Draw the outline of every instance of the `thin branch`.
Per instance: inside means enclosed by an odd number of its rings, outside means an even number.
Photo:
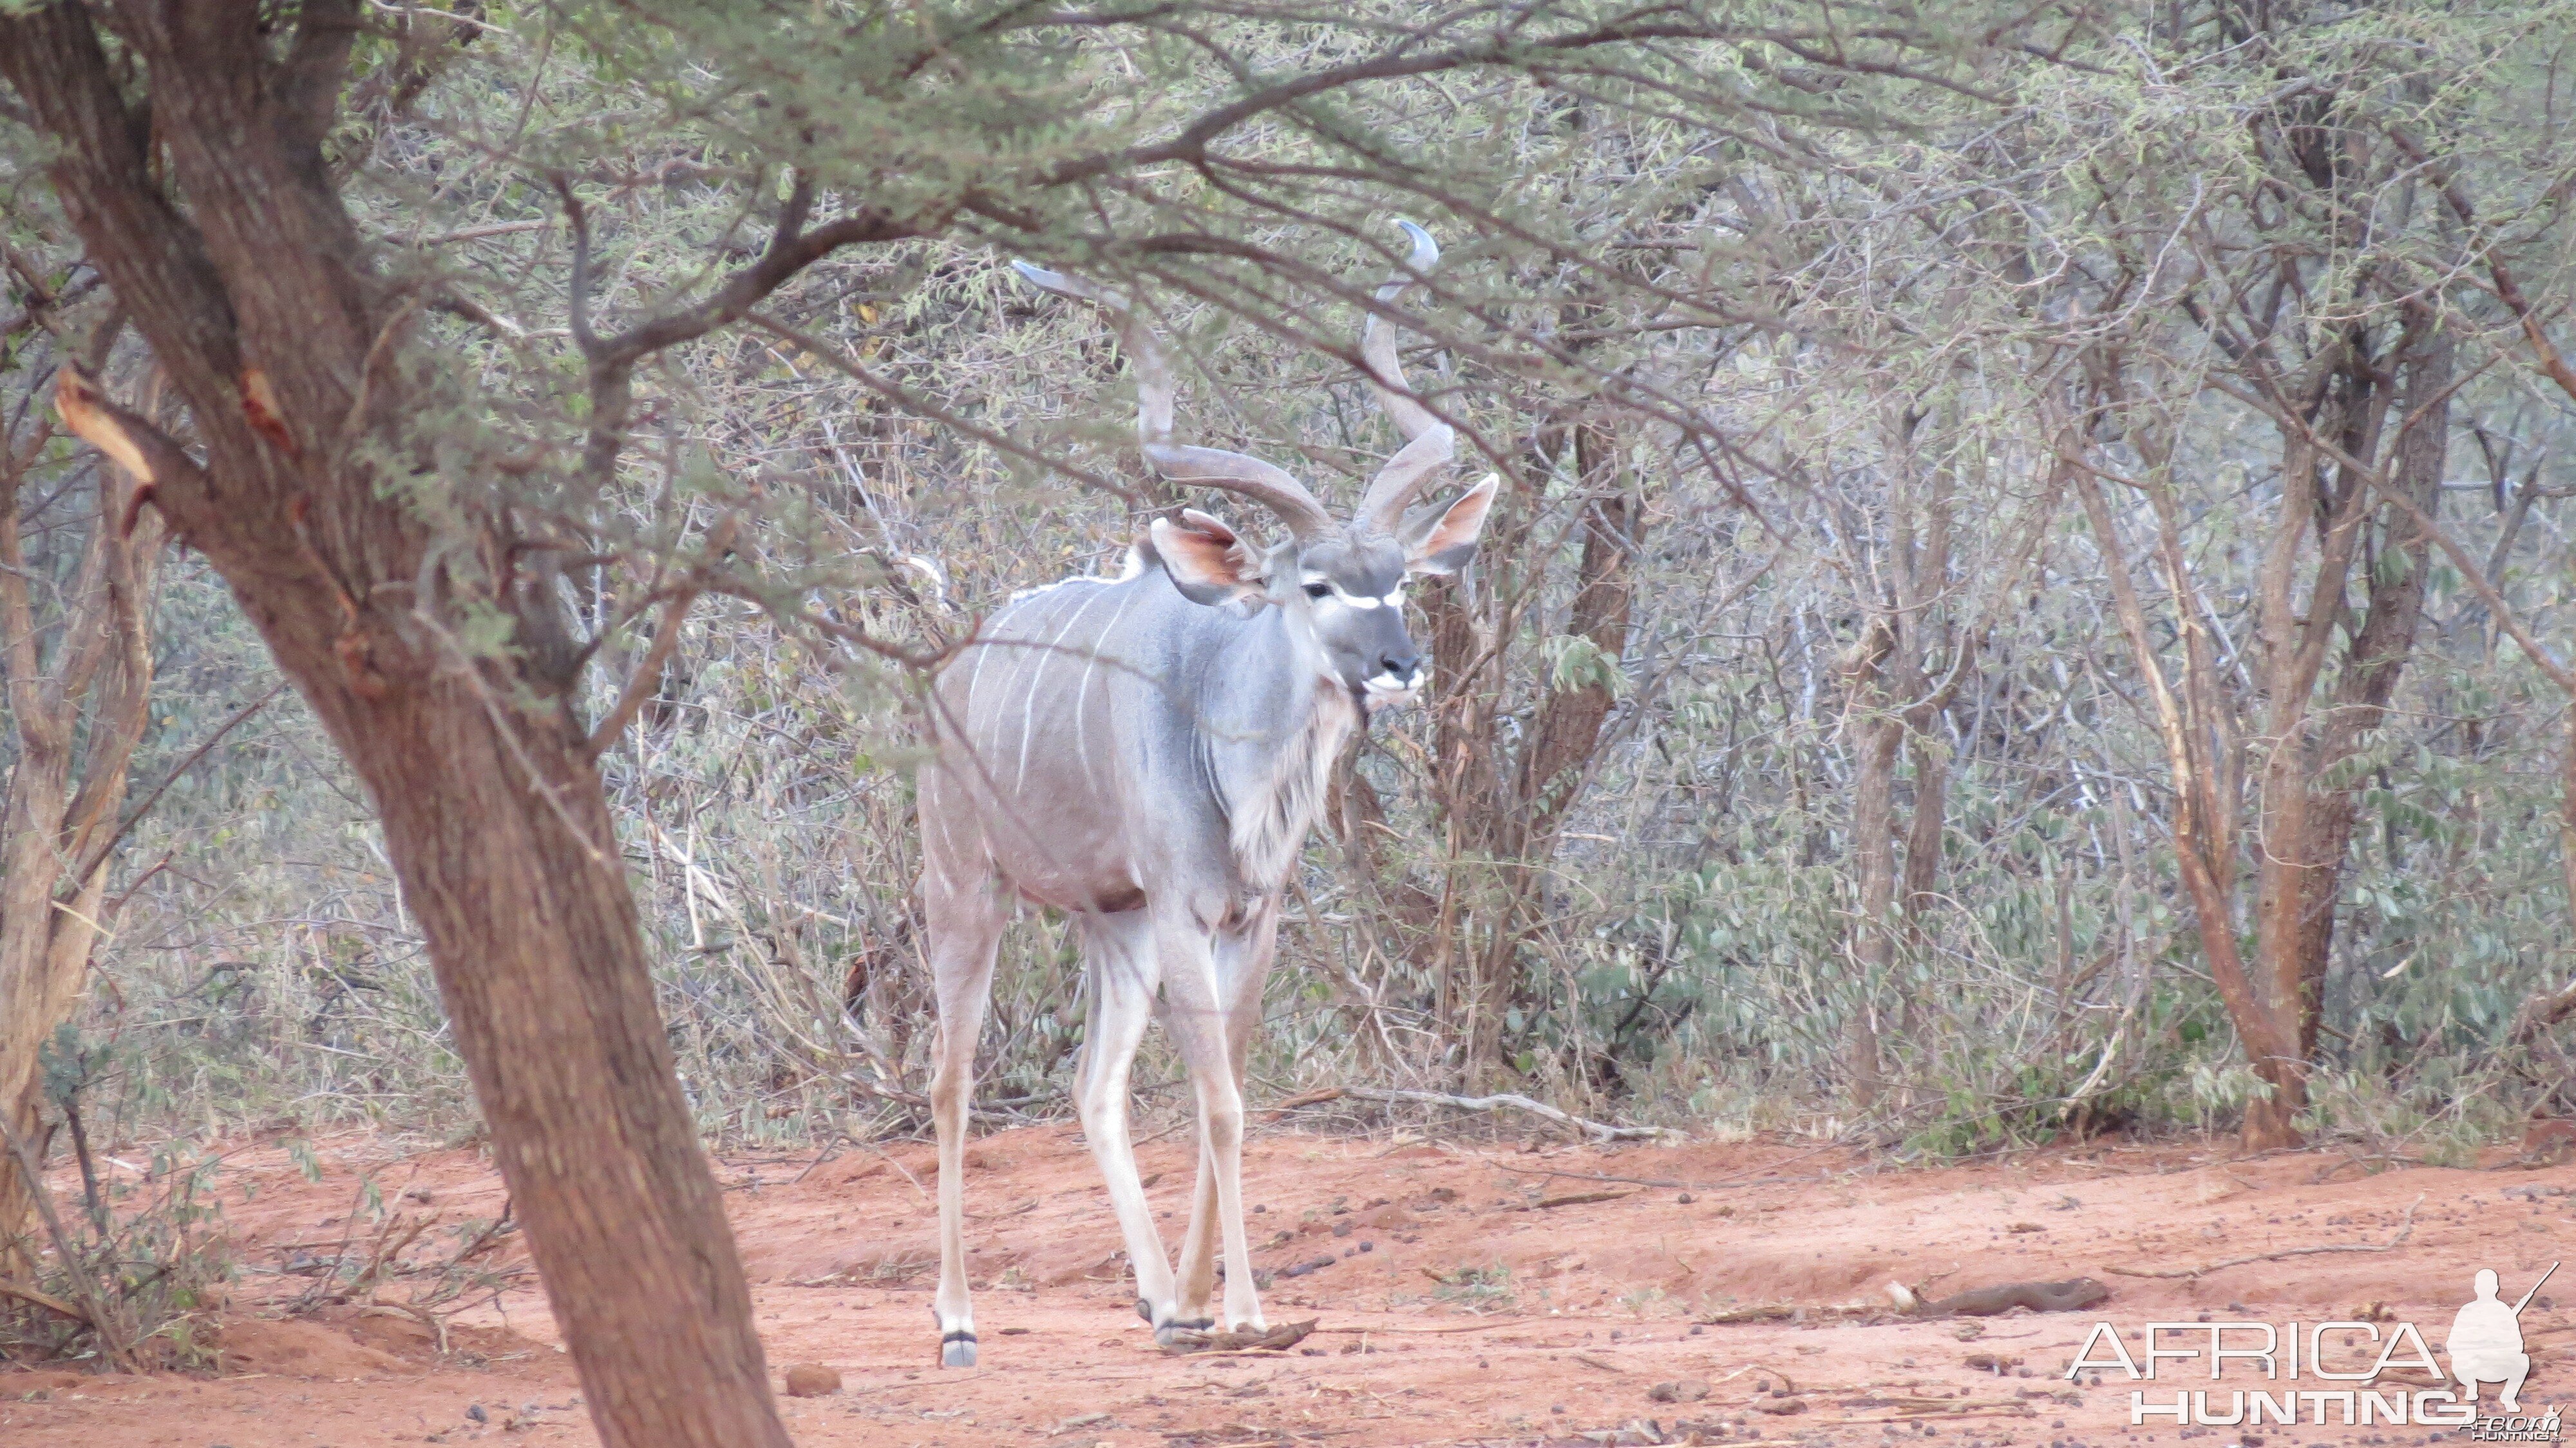
[[[564,207],[572,235],[569,311],[572,336],[589,363],[591,417],[582,460],[582,475],[594,490],[606,489],[626,441],[626,427],[633,401],[632,378],[635,367],[653,354],[734,323],[801,271],[843,246],[899,240],[926,234],[945,225],[954,206],[903,219],[880,207],[865,207],[810,230],[805,229],[816,196],[812,177],[799,172],[762,256],[700,301],[657,314],[614,335],[599,337],[591,312],[592,258],[586,213],[564,172],[549,175]]]
[[[113,1368],[123,1372],[135,1371],[135,1362],[109,1312],[98,1299],[85,1267],[60,1219],[34,1153],[9,1123],[9,1112],[0,1112],[0,1139],[5,1141],[54,1244],[58,1259],[74,1288],[84,1316],[100,1340],[101,1354]]]
[[[1508,1109],[1523,1111],[1575,1129],[1598,1141],[1653,1139],[1672,1134],[1666,1128],[1618,1126],[1578,1117],[1523,1095],[1508,1093],[1472,1097],[1417,1090],[1384,1088],[1340,1087],[1311,1092],[1280,1104],[1280,1110],[1300,1108],[1345,1098],[1384,1104],[1418,1104],[1485,1112]]]
[[[864,208],[809,231],[787,229],[789,223],[803,220],[792,197],[788,212],[765,254],[700,303],[656,316],[609,338],[598,340],[594,366],[631,366],[657,351],[694,339],[741,318],[794,275],[843,246],[904,240],[934,231],[947,220],[944,212],[902,219],[880,208]]]
[[[583,748],[593,761],[603,755],[629,725],[658,687],[658,682],[679,641],[686,615],[700,593],[693,581],[682,585],[665,604],[655,635],[644,656],[626,682],[614,706],[590,734]]]
[[[258,699],[234,713],[173,768],[120,821],[114,831],[85,855],[77,868],[66,876],[76,888],[104,863],[115,847],[151,810],[167,790],[194,767],[234,729],[261,711],[289,686],[282,679]]]
[[[52,1312],[76,1322],[89,1323],[90,1319],[87,1313],[77,1306],[6,1278],[0,1278],[0,1295],[17,1299]]]
[[[568,177],[558,170],[550,178],[563,204],[571,237],[568,294],[569,329],[575,342],[587,357],[596,353],[597,341],[589,316],[590,268],[590,236],[585,209],[575,193]]]
[[[1040,185],[1060,186],[1172,162],[1204,163],[1211,143],[1245,123],[1301,102],[1373,81],[1416,78],[1467,69],[1506,68],[1543,72],[1596,50],[1663,40],[1701,40],[1734,43],[1749,51],[1756,45],[1776,46],[1822,67],[1930,84],[1997,105],[2003,100],[1958,81],[1914,68],[1854,57],[1842,49],[1840,36],[1811,37],[1670,19],[1672,11],[1656,8],[1653,21],[1622,21],[1535,40],[1518,39],[1508,27],[1486,40],[1436,51],[1396,49],[1369,59],[1283,79],[1205,113],[1168,140],[1070,160],[1041,175]]]
[[[2385,129],[2393,142],[2432,174],[2445,201],[2473,238],[2475,251],[2484,259],[2497,296],[2516,318],[2535,353],[2540,370],[2576,402],[2576,369],[2546,334],[2536,310],[2498,252],[2498,239],[2489,234],[2451,164],[2431,158],[2419,142],[2401,127],[2391,125]]]
[[[959,415],[868,370],[823,341],[756,311],[746,317],[755,326],[796,345],[813,357],[898,406],[1015,457],[1113,495],[1135,507],[1149,506],[1151,502],[1122,484],[1021,443]]]

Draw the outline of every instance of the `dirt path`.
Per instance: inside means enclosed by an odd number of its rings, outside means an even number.
[[[1247,1148],[1246,1188],[1271,1321],[1319,1318],[1320,1331],[1284,1357],[1160,1356],[1132,1311],[1114,1227],[1088,1157],[1071,1126],[1016,1130],[977,1143],[969,1192],[984,1367],[941,1372],[926,1304],[934,1258],[927,1146],[721,1162],[773,1367],[820,1361],[844,1375],[840,1394],[783,1402],[804,1444],[1186,1448],[1300,1441],[1340,1448],[1466,1442],[1863,1444],[1946,1438],[1964,1448],[2174,1441],[2169,1420],[2133,1429],[2123,1375],[2069,1385],[2061,1374],[2097,1319],[2130,1334],[2149,1322],[2411,1320],[2438,1350],[2478,1268],[2497,1270],[2510,1302],[2555,1258],[2576,1258],[2576,1168],[2359,1172],[2338,1155],[2302,1154],[2232,1162],[2186,1148],[2113,1149],[1930,1171],[1872,1170],[1847,1154],[1745,1144],[1534,1152],[1272,1133]],[[256,1293],[301,1288],[305,1278],[253,1274],[223,1329],[226,1375],[127,1379],[0,1369],[0,1444],[281,1446],[594,1440],[542,1299],[527,1282],[458,1317],[447,1360],[411,1318],[338,1309],[321,1321],[260,1321]],[[359,1137],[327,1144],[318,1185],[273,1148],[239,1153],[224,1194],[251,1263],[275,1267],[340,1238],[362,1169],[401,1210],[457,1221],[498,1212],[498,1180],[471,1151],[409,1155]],[[2001,1282],[2095,1276],[2114,1296],[2093,1310],[1947,1322],[1845,1317],[1836,1305],[1884,1302],[1891,1278],[1947,1293]],[[2521,1318],[2533,1364],[2524,1410],[2576,1398],[2576,1259]],[[2344,1425],[2182,1430],[2223,1443],[2467,1441],[2459,1429]],[[1139,1153],[1176,1244],[1191,1153],[1170,1137]],[[2301,1247],[2385,1245],[2393,1250],[2308,1253],[2180,1278],[2135,1277]],[[1693,1319],[1765,1303],[1806,1309],[1802,1320],[1696,1324]],[[2213,1384],[2165,1364],[2159,1395]],[[2283,1387],[2231,1366],[2225,1387]],[[2329,1355],[2338,1368],[2376,1352],[2347,1344]],[[2004,1375],[1969,1365],[1977,1353],[2003,1359]]]

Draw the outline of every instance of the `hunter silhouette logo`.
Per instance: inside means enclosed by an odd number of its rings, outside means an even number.
[[[2454,1378],[2462,1384],[2469,1403],[2477,1403],[2482,1383],[2501,1383],[2500,1404],[2506,1413],[2519,1413],[2518,1395],[2531,1367],[2519,1326],[2520,1314],[2559,1266],[2555,1262],[2510,1308],[2498,1299],[2500,1279],[2496,1271],[2483,1269],[2474,1276],[2474,1299],[2457,1312],[2445,1344]]]
[[[2562,1429],[2555,1406],[2526,1416],[2519,1396],[2532,1370],[2519,1319],[2561,1264],[2553,1262],[2516,1301],[2501,1300],[2499,1274],[2487,1269],[2474,1274],[2472,1299],[2455,1314],[2440,1355],[2413,1322],[2347,1319],[2316,1322],[2210,1321],[2150,1322],[2126,1335],[2111,1322],[2097,1322],[2064,1370],[2069,1381],[2116,1371],[2140,1385],[2200,1377],[2212,1386],[2171,1392],[2141,1387],[2129,1392],[2129,1427],[2163,1417],[2182,1427],[2409,1426],[2461,1429],[2475,1443],[2558,1443]],[[2498,1411],[2484,1414],[2478,1398],[2485,1383],[2500,1386]]]

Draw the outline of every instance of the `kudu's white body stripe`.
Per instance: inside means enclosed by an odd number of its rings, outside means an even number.
[[[1033,723],[1039,688],[1056,653],[1086,612],[1102,597],[1103,593],[1095,591],[1080,603],[1046,647],[1046,652],[1030,671],[1030,682],[1024,703],[1019,752],[1014,789],[1024,789],[1026,785],[1029,747],[1036,734]],[[1092,661],[1096,662],[1096,650],[1086,650]]]

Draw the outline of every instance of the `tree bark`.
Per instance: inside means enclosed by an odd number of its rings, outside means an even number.
[[[2163,666],[2099,480],[2080,466],[2065,464],[2103,555],[2116,615],[2147,689],[2175,791],[2172,825],[2178,869],[2193,910],[2197,934],[2215,986],[2252,1064],[2296,1058],[2296,1036],[2282,1031],[2239,947],[2234,909],[2233,787],[2222,787],[2223,768],[2213,743],[2219,726],[2210,713],[2215,699],[2200,689],[2177,694]],[[2269,1102],[2249,1103],[2245,1132],[2248,1141],[2288,1126],[2288,1115],[2268,1112]],[[2174,582],[2179,594],[2187,575]],[[2071,452],[2072,438],[2060,445]]]
[[[2375,512],[2367,484],[2344,468],[2323,469],[2315,449],[2302,438],[2284,436],[2285,478],[2295,479],[2275,519],[2274,560],[2295,553],[2318,503],[2323,512],[2313,593],[2303,606],[2291,601],[2285,584],[2266,590],[2263,735],[2269,744],[2261,775],[2256,879],[2254,988],[2257,1008],[2268,1014],[2275,1046],[2250,1062],[2271,1093],[2248,1104],[2243,1138],[2249,1150],[2288,1146],[2302,1140],[2293,1118],[2305,1108],[2316,1002],[2305,993],[2306,943],[2315,926],[2311,913],[2311,881],[2329,866],[2324,853],[2329,832],[2317,783],[2326,764],[2315,707],[2316,690],[2345,609],[2349,575],[2363,534]],[[2372,457],[2389,394],[2370,367],[2355,364],[2341,369],[2345,387],[2329,411],[2342,423],[2342,446],[2354,458]]]
[[[1479,993],[1479,954],[1468,931],[1490,900],[1491,869],[1503,806],[1494,735],[1499,698],[1493,669],[1477,665],[1486,657],[1489,629],[1477,616],[1465,582],[1436,578],[1423,590],[1436,677],[1431,708],[1434,770],[1430,793],[1440,812],[1446,866],[1433,919],[1428,967],[1438,993],[1433,1007],[1445,1040],[1459,1044],[1466,1061],[1484,1060],[1478,1037],[1479,1023],[1500,1017],[1481,1008]],[[1481,575],[1501,573],[1510,554],[1502,539],[1514,533],[1507,515],[1489,524]]]
[[[1906,840],[1900,908],[1904,949],[1910,953],[1922,951],[1929,942],[1924,919],[1936,900],[1945,831],[1949,760],[1947,748],[1931,733],[1943,710],[1937,705],[1917,711],[1908,721],[1907,754],[1913,768],[1913,788]],[[1904,1003],[1910,1010],[1911,994]]]
[[[431,459],[411,427],[426,401],[399,366],[411,309],[372,270],[322,156],[358,23],[357,0],[307,0],[282,48],[264,36],[256,7],[204,0],[121,10],[123,39],[149,79],[150,123],[127,108],[85,5],[63,2],[0,19],[0,71],[61,147],[50,174],[91,257],[189,405],[204,465],[139,418],[70,389],[65,420],[142,475],[173,530],[206,555],[370,792],[408,905],[417,914],[478,1097],[602,1439],[608,1445],[783,1445],[745,1283],[655,1007],[642,934],[573,692],[560,608],[550,591],[515,572],[518,539],[506,505],[464,503],[465,522],[434,523],[376,473],[373,458]],[[468,651],[452,626],[469,608],[499,610],[514,625],[508,649]]]
[[[1897,630],[1887,617],[1873,610],[1849,662],[1854,759],[1850,853],[1857,897],[1852,937],[1853,1002],[1844,1037],[1854,1103],[1864,1111],[1876,1106],[1885,1088],[1885,1066],[1876,1003],[1897,961],[1897,863],[1894,834],[1896,769],[1905,731],[1885,682]]]
[[[2350,636],[2328,713],[2320,728],[2312,781],[2330,777],[2381,724],[2410,654],[2420,619],[2434,541],[2393,503],[2381,508],[2383,548],[2404,564],[2400,577],[2367,577],[2368,607],[2360,627]],[[2312,1059],[2318,1045],[2323,985],[2332,949],[2340,887],[2360,813],[2360,781],[2312,789],[2308,826],[2311,837],[2299,854],[2310,863],[2300,887],[2294,995],[2302,1057]],[[2437,508],[2447,457],[2449,399],[2452,391],[2454,344],[2446,334],[2434,329],[2407,360],[2405,389],[2395,407],[2403,420],[2386,480],[2428,517]]]
[[[41,1143],[41,1050],[77,1007],[100,930],[109,860],[106,852],[125,800],[129,764],[148,723],[152,669],[149,605],[151,577],[163,534],[158,518],[142,519],[130,536],[120,527],[132,484],[103,463],[98,470],[92,521],[57,615],[41,622],[28,585],[29,564],[20,540],[21,455],[0,436],[0,670],[19,753],[0,818],[0,1112],[15,1140]],[[15,1163],[0,1156],[0,1276],[31,1280],[28,1257],[19,1247],[33,1228],[36,1186]],[[42,450],[49,434],[41,425],[27,458]],[[50,654],[42,647],[45,633],[56,635]]]
[[[505,738],[472,680],[452,677],[363,709],[344,709],[334,731],[381,811],[389,850],[425,937],[496,1151],[605,1441],[624,1444],[785,1443],[768,1400],[765,1367],[734,1245],[679,1086],[599,779],[573,737],[529,728]],[[328,669],[308,659],[299,676]]]

